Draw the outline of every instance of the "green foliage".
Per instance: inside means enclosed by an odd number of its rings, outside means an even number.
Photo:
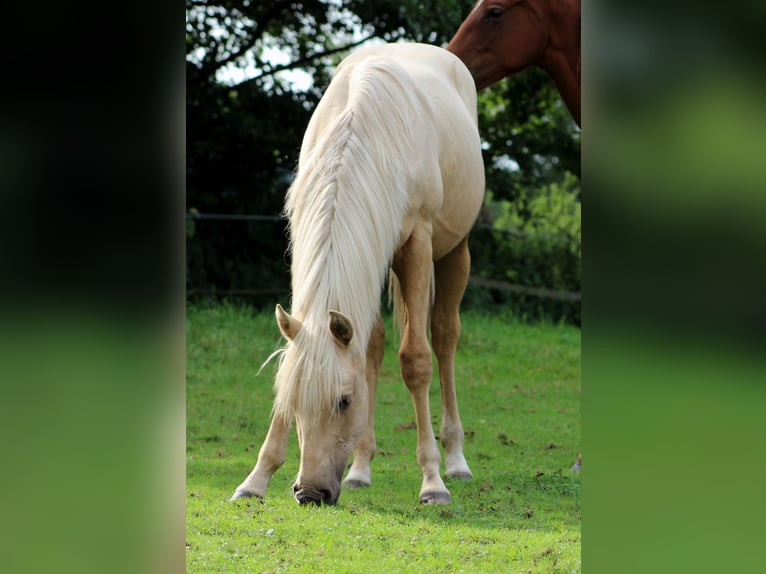
[[[249,0],[187,0],[187,168],[187,212],[280,215],[308,120],[341,57],[368,39],[420,41],[445,46],[470,9],[470,2],[366,0],[253,2]],[[480,93],[478,105],[489,196],[482,222],[496,229],[508,229],[511,223],[493,220],[504,209],[517,215],[511,228],[523,235],[477,228],[471,242],[474,275],[506,281],[512,279],[529,286],[579,291],[579,261],[564,261],[564,257],[578,258],[579,244],[568,218],[576,211],[564,195],[579,203],[579,162],[580,136],[548,75],[538,69],[529,69]],[[290,281],[284,221],[194,220],[187,225],[187,291],[192,298],[195,293],[247,293],[248,301],[262,307],[288,298]],[[465,306],[514,305],[520,314],[579,320],[579,305],[529,295],[519,297],[472,286]],[[311,80],[308,88],[297,88],[284,73],[302,71]],[[271,63],[268,56],[276,48],[290,60],[284,64]],[[545,238],[549,233],[570,240],[565,246]],[[519,203],[498,210],[497,202]]]
[[[472,273],[476,276],[532,289],[521,293],[483,287],[469,287],[464,306],[511,306],[520,315],[530,318],[550,317],[580,324],[580,300],[555,298],[562,294],[580,292],[581,246],[580,217],[580,133],[547,75],[539,69],[529,69],[479,93],[479,121],[482,138],[487,184],[485,209],[471,237]],[[541,296],[539,288],[560,293]]]
[[[579,182],[580,172],[580,133],[547,74],[539,69],[531,68],[480,92],[478,98],[479,126],[484,145],[484,157],[487,174],[487,188],[493,191],[497,197],[513,200],[522,189],[556,181],[562,181],[569,174],[574,174]],[[507,169],[507,160],[512,160],[518,167],[514,169]]]
[[[581,231],[580,226],[580,203],[575,200],[572,191],[555,182],[538,190],[531,190],[513,202],[499,202],[500,212],[495,222],[495,230],[520,230],[527,237],[521,248],[518,264],[509,266],[506,272],[506,279],[516,282],[526,277],[522,265],[529,265],[529,283],[563,289],[575,289],[579,288]],[[514,242],[508,242],[500,248],[512,247]],[[560,253],[559,257],[550,257],[550,253]]]
[[[470,3],[453,0],[351,0],[347,2],[349,9],[372,27],[376,35],[388,41],[403,38],[408,40],[439,45],[445,45],[454,35],[463,19],[470,9]]]
[[[456,359],[460,411],[466,431],[465,453],[475,478],[471,481],[447,481],[454,501],[448,506],[422,507],[417,500],[421,477],[417,461],[413,405],[400,376],[390,317],[385,317],[388,336],[376,403],[377,454],[373,462],[373,485],[366,489],[343,491],[336,507],[298,507],[289,489],[298,469],[299,452],[295,435],[291,437],[285,465],[273,477],[265,499],[231,503],[226,500],[252,467],[270,422],[274,362],[256,374],[262,362],[281,342],[273,313],[257,313],[245,306],[212,304],[187,309],[187,572],[285,572],[290,571],[363,572],[572,572],[580,569],[580,475],[569,470],[580,451],[580,334],[576,328],[546,324],[522,325],[508,313],[491,316],[475,312],[463,313],[463,329]],[[430,391],[435,431],[439,425],[439,389],[436,377]]]
[[[581,205],[578,199],[579,181],[569,173],[561,183],[555,182],[536,188],[522,188],[514,201],[497,200],[492,192],[488,192],[485,204],[484,222],[472,234],[471,246],[473,275],[534,289],[543,286],[563,294],[579,292],[581,272]],[[529,318],[547,317],[564,319],[575,324],[580,324],[580,300],[557,299],[552,296],[541,297],[530,294],[493,292],[491,301],[475,302],[476,291],[472,289],[469,293],[469,304],[481,306],[494,305],[510,305],[518,313]]]

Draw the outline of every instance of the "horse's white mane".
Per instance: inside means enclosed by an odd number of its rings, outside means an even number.
[[[402,67],[388,59],[374,58],[338,73],[333,83],[342,75],[349,76],[348,91],[331,85],[323,98],[334,98],[334,106],[318,107],[309,128],[315,137],[313,149],[303,150],[297,175],[287,194],[285,211],[289,219],[292,256],[292,315],[304,325],[281,354],[275,385],[274,414],[288,418],[294,413],[309,417],[321,410],[332,409],[342,392],[343,369],[336,346],[329,330],[329,310],[338,310],[350,318],[354,329],[353,345],[360,349],[362,360],[380,303],[381,290],[400,235],[403,216],[408,200],[406,181],[412,134],[413,114],[417,112],[412,79]],[[342,109],[338,114],[326,113],[331,109]]]

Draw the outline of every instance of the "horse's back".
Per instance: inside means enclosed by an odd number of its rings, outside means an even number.
[[[413,43],[400,43],[374,46],[362,49],[345,58],[340,64],[309,125],[301,152],[301,163],[317,144],[329,126],[351,107],[366,78],[377,79],[382,102],[384,90],[397,102],[390,106],[391,121],[398,115],[401,124],[408,124],[407,133],[400,136],[410,138],[410,153],[407,159],[407,186],[410,199],[408,211],[403,217],[401,242],[405,242],[415,225],[424,224],[429,228],[433,238],[434,259],[438,259],[452,249],[470,230],[480,209],[484,192],[484,174],[477,123],[476,92],[472,76],[460,59],[450,52],[435,46]],[[358,113],[373,113],[368,109],[360,109]]]
[[[408,110],[414,115],[412,121],[423,117],[423,110],[431,112],[430,121],[440,124],[455,115],[467,114],[475,128],[477,123],[476,106],[476,91],[472,76],[460,59],[450,52],[435,46],[417,43],[399,43],[372,46],[358,50],[342,60],[336,69],[331,82],[313,114],[305,138],[303,148],[311,148],[330,123],[347,109],[362,76],[366,73],[388,76],[384,82],[398,84],[402,91],[418,99],[417,109]]]
[[[336,70],[336,76],[341,76],[352,69],[376,60],[387,61],[399,67],[408,74],[408,78],[401,78],[400,81],[410,81],[413,91],[422,91],[431,97],[438,95],[446,96],[448,105],[458,104],[450,96],[457,95],[470,116],[476,121],[476,95],[475,84],[470,73],[461,60],[446,50],[436,46],[417,43],[397,43],[373,46],[362,49],[345,58]]]

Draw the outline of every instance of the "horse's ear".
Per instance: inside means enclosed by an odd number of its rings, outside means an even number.
[[[338,345],[344,348],[348,346],[353,337],[353,328],[348,317],[337,311],[329,310],[330,318],[330,330]]]
[[[277,303],[275,312],[277,320],[277,322],[282,333],[288,340],[293,340],[300,330],[302,326],[301,322],[290,315],[282,308],[280,304]]]

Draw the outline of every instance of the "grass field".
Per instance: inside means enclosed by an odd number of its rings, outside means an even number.
[[[391,323],[387,320],[387,347],[378,387],[376,418],[377,454],[373,462],[373,485],[366,489],[342,491],[337,507],[299,507],[292,497],[290,488],[300,462],[296,436],[292,435],[285,465],[273,476],[265,499],[231,502],[227,499],[252,468],[269,424],[275,364],[255,376],[262,362],[281,343],[273,314],[227,305],[191,306],[187,311],[187,534],[187,572],[254,572],[418,572],[580,572],[580,474],[569,470],[580,451],[580,331],[570,326],[526,325],[509,316],[463,313],[463,331],[456,360],[457,393],[466,434],[465,455],[475,478],[471,481],[446,480],[453,502],[444,506],[423,506],[418,503],[421,474],[415,458],[414,410],[407,390],[401,381]],[[430,391],[433,422],[437,435],[440,421],[439,389],[436,377]]]

